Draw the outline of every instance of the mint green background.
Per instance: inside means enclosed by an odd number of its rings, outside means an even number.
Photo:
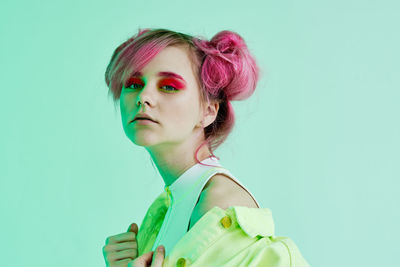
[[[220,30],[233,30],[242,35],[264,71],[255,94],[244,102],[233,102],[237,118],[235,130],[216,152],[222,163],[248,187],[263,206],[272,209],[277,235],[291,237],[312,266],[397,266],[399,228],[399,161],[400,137],[399,116],[399,4],[395,1],[199,1],[47,1],[2,1],[0,6],[1,100],[0,166],[1,244],[2,266],[105,266],[102,251],[106,237],[126,231],[131,222],[140,223],[149,205],[162,190],[163,184],[144,149],[134,145],[126,138],[121,125],[119,110],[115,110],[104,81],[104,71],[114,49],[141,27],[162,27],[210,38]]]

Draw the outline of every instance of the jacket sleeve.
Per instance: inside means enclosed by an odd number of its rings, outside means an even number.
[[[281,238],[280,242],[282,242],[286,247],[288,251],[290,262],[290,266],[297,267],[307,267],[311,266],[309,264],[302,255],[300,251],[294,242],[289,238],[284,237],[286,238]]]
[[[218,207],[215,207],[207,212],[175,246],[169,255],[164,260],[163,267],[176,266],[185,266],[198,267],[202,266],[215,267],[259,267],[309,267],[296,245],[290,238],[284,237],[275,237],[273,234],[273,224],[271,214],[268,209],[254,209],[238,207],[234,207],[224,210]]]
[[[270,237],[263,237],[253,244],[239,253],[224,265],[225,267],[230,266],[267,267],[308,267],[310,266],[303,257],[298,248],[290,238],[284,237],[278,237],[274,238]]]

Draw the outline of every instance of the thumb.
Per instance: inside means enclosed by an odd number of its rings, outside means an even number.
[[[151,266],[157,267],[161,267],[163,264],[165,256],[165,247],[163,245],[159,245],[161,246],[158,246],[154,257],[154,252],[153,254],[153,258],[154,258],[151,263],[152,263]]]
[[[137,234],[138,232],[138,225],[135,223],[133,223],[129,226],[128,231],[129,232],[133,232]]]
[[[127,267],[135,267],[150,266],[151,262],[152,262],[153,252],[154,251],[150,251],[133,260],[128,263]]]

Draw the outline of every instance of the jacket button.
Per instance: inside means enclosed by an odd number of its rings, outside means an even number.
[[[186,259],[184,258],[179,258],[176,265],[178,267],[185,267],[186,265]]]
[[[231,226],[232,222],[231,218],[228,216],[224,216],[226,217],[223,217],[220,221],[224,228],[229,228]]]

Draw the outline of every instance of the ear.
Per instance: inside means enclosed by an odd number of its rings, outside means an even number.
[[[200,120],[201,127],[205,128],[214,122],[217,116],[219,108],[219,103],[218,101],[207,104],[205,106],[201,121]]]

